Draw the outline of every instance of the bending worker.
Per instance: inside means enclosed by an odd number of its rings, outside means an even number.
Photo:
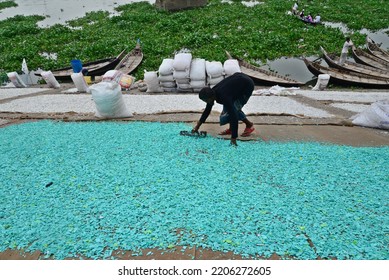
[[[206,120],[210,114],[215,101],[218,103],[223,105],[223,111],[220,116],[220,125],[230,124],[229,128],[219,134],[220,135],[231,135],[231,144],[237,146],[238,128],[238,121],[241,120],[247,125],[242,135],[240,136],[245,137],[250,136],[255,129],[252,122],[249,121],[241,109],[248,101],[251,96],[254,89],[254,83],[250,77],[242,73],[235,73],[220,82],[212,88],[206,87],[199,92],[199,98],[207,103],[206,107],[195,127],[193,128],[192,132],[198,132],[200,127]]]

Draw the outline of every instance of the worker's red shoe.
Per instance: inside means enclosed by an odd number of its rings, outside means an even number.
[[[247,137],[251,135],[254,131],[255,130],[254,126],[250,127],[246,127],[244,131],[241,135],[243,137]]]
[[[231,130],[229,129],[227,129],[219,133],[219,135],[231,135]]]

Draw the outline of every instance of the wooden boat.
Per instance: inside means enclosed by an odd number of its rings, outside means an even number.
[[[125,56],[117,65],[114,69],[122,72],[125,74],[129,74],[133,72],[141,63],[143,59],[143,53],[142,51],[139,43],[137,43],[134,49]]]
[[[322,24],[319,22],[309,21],[305,18],[301,18],[299,17],[301,21],[305,23],[305,24],[309,24],[314,26]]]
[[[324,67],[318,63],[313,62],[309,61],[304,57],[304,62],[311,73],[317,76],[321,74],[326,74],[330,75],[330,81],[328,82],[335,84],[343,86],[354,86],[368,88],[380,88],[385,89],[389,88],[389,79],[385,79],[348,71],[337,69]]]
[[[362,64],[357,63],[350,61],[346,61],[341,65],[337,62],[339,61],[339,57],[334,54],[330,54],[326,52],[326,50],[322,47],[320,47],[323,54],[324,59],[330,67],[347,71],[350,71],[363,74],[372,76],[377,77],[389,79],[389,70],[387,71],[369,66]]]
[[[303,22],[303,23],[312,25],[314,26],[322,24],[321,22],[310,21],[309,22],[305,16],[303,17],[301,17],[301,16],[297,14],[298,15],[294,15],[298,20]]]
[[[295,80],[289,78],[260,68],[256,66],[252,65],[247,62],[243,60],[238,58],[234,58],[227,50],[226,52],[228,59],[237,59],[239,65],[242,72],[243,73],[251,77],[254,81],[260,85],[268,86],[272,86],[277,85],[286,87],[301,86],[305,85],[305,83]]]
[[[88,71],[88,76],[101,76],[106,72],[115,68],[118,64],[126,55],[126,51],[124,49],[118,56],[104,59],[97,60],[92,62],[83,63],[83,68],[86,68]],[[73,67],[65,67],[58,69],[52,70],[53,75],[58,81],[67,82],[71,81],[71,76],[73,73]],[[40,73],[36,73],[36,75],[40,76]]]
[[[366,42],[367,50],[370,54],[388,62],[389,62],[389,52],[386,51],[378,46],[371,38],[367,37],[366,38]]]
[[[389,62],[387,62],[366,52],[361,49],[357,48],[352,48],[353,57],[356,62],[377,68],[385,70],[389,70]]]

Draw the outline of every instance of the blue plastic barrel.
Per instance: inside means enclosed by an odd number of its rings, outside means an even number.
[[[79,60],[71,60],[71,65],[73,69],[74,73],[78,73],[81,72],[82,68],[82,62]]]

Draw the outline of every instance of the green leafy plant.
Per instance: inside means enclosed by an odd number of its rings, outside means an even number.
[[[251,62],[271,60],[282,57],[293,57],[319,55],[321,44],[328,52],[339,51],[344,41],[345,36],[340,29],[328,27],[324,25],[313,26],[307,25],[287,13],[291,8],[291,1],[268,0],[249,8],[237,0],[230,3],[224,3],[219,0],[210,0],[208,5],[201,8],[172,12],[161,10],[147,2],[132,3],[118,7],[119,15],[111,17],[107,12],[101,11],[88,13],[85,17],[70,21],[65,25],[57,24],[47,28],[39,28],[36,23],[44,18],[40,16],[20,16],[0,21],[0,64],[5,71],[13,71],[20,68],[20,64],[23,58],[27,59],[29,68],[53,69],[69,65],[70,60],[76,58],[87,61],[115,56],[124,49],[130,50],[134,47],[138,38],[141,40],[144,59],[140,67],[134,75],[138,78],[143,78],[143,70],[157,70],[164,58],[173,57],[175,52],[183,48],[189,49],[195,57],[200,57],[210,61],[215,60],[222,61],[226,60],[225,49],[237,56],[242,57]],[[347,0],[341,1],[329,0],[319,1],[315,0],[301,3],[306,12],[320,13],[324,21],[344,24],[351,30],[353,42],[357,45],[364,44],[365,36],[359,32],[365,28],[375,30],[387,28],[387,17],[389,6],[384,4],[385,0]],[[53,59],[44,57],[42,53],[55,54],[57,58]]]
[[[13,1],[3,1],[1,2],[0,3],[0,10],[12,7],[17,7],[18,5]]]

